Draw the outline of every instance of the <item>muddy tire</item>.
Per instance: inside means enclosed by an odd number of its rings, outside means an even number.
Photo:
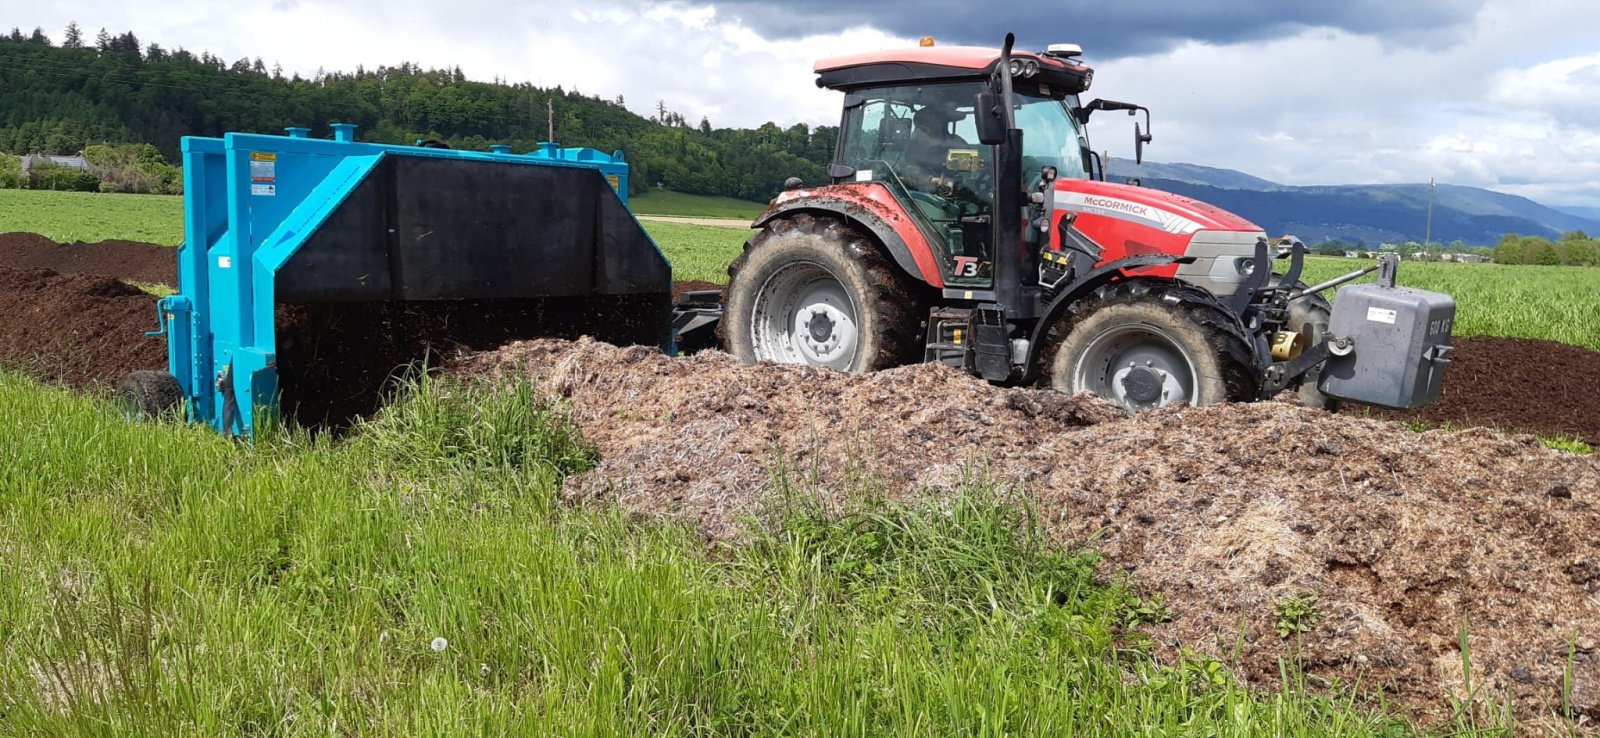
[[[129,418],[153,419],[169,417],[176,412],[182,399],[182,390],[174,376],[164,371],[141,370],[131,372],[119,379],[114,388],[113,396],[117,404]]]
[[[1320,295],[1313,295],[1290,302],[1286,329],[1303,335],[1307,347],[1315,346],[1322,340],[1331,319],[1331,304]],[[1297,393],[1302,405],[1334,412],[1339,408],[1340,401],[1321,392],[1317,387],[1323,365],[1319,365],[1306,373],[1299,386],[1291,386]],[[1302,281],[1296,284],[1302,289],[1307,286]]]
[[[728,350],[744,363],[764,361],[821,366],[852,372],[871,371],[918,361],[923,353],[922,319],[927,313],[924,292],[903,275],[870,238],[833,218],[800,214],[771,222],[746,244],[744,253],[730,265],[725,314],[720,326]]]
[[[1104,290],[1075,312],[1079,317],[1067,326],[1051,356],[1049,367],[1051,387],[1072,394],[1086,392],[1105,397],[1132,413],[1182,403],[1194,406],[1255,399],[1259,386],[1241,357],[1249,355],[1248,347],[1228,326],[1228,318],[1212,306],[1165,298],[1161,290],[1132,286]]]

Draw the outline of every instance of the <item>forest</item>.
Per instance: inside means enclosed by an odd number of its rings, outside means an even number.
[[[632,188],[651,188],[768,201],[788,177],[823,182],[838,128],[767,124],[751,129],[715,128],[706,118],[693,125],[661,100],[649,118],[628,111],[621,97],[609,100],[571,90],[468,80],[460,68],[426,69],[414,64],[320,72],[308,78],[255,58],[232,60],[139,40],[132,31],[114,34],[102,29],[91,38],[74,22],[56,45],[41,28],[28,33],[16,28],[0,39],[0,153],[77,155],[94,146],[112,145],[100,153],[132,167],[117,186],[100,188],[127,191],[129,180],[170,192],[172,184],[141,145],[149,144],[165,165],[178,165],[181,136],[218,136],[227,132],[278,133],[286,126],[309,126],[315,136],[329,136],[329,122],[358,123],[361,141],[408,144],[430,138],[456,147],[482,150],[497,142],[522,152],[553,136],[561,145],[623,151],[633,169]]]

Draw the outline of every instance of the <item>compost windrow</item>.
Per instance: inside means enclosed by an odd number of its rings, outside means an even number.
[[[173,287],[177,285],[176,247],[130,241],[110,240],[93,243],[59,243],[38,234],[15,232],[0,234],[0,265],[16,268],[42,268],[66,274],[80,274],[115,278],[120,280]]]
[[[1506,337],[1476,337],[1456,340],[1445,375],[1440,398],[1432,404],[1410,411],[1374,410],[1374,416],[1458,427],[1483,426],[1508,431],[1533,433],[1548,438],[1577,438],[1600,448],[1600,353],[1576,346],[1549,341]]]
[[[106,277],[64,274],[45,269],[20,269],[0,265],[0,368],[24,372],[41,380],[81,388],[112,384],[125,373],[138,369],[162,368],[166,365],[165,341],[144,335],[157,327],[154,297],[122,282]]]
[[[998,388],[940,365],[917,365],[858,376],[795,366],[743,365],[716,351],[679,359],[591,342],[531,341],[468,358],[455,367],[462,373],[526,376],[566,402],[583,435],[601,451],[597,469],[567,481],[563,494],[574,503],[596,502],[692,525],[710,539],[738,538],[786,494],[773,480],[788,478],[833,510],[844,510],[852,496],[942,500],[974,478],[987,478],[1024,494],[1055,542],[1099,550],[1109,571],[1125,571],[1166,598],[1174,619],[1150,631],[1166,658],[1191,648],[1231,661],[1237,647],[1240,674],[1268,689],[1280,684],[1279,660],[1301,654],[1313,684],[1358,682],[1433,724],[1447,719],[1452,700],[1469,697],[1459,644],[1466,623],[1476,694],[1510,695],[1528,732],[1557,732],[1569,690],[1574,711],[1600,721],[1600,538],[1600,460],[1546,449],[1533,436],[1507,436],[1486,430],[1413,432],[1396,423],[1272,402],[1154,411],[1129,418],[1100,400],[1032,389]],[[1299,641],[1276,634],[1278,603],[1314,592],[1321,620]]]

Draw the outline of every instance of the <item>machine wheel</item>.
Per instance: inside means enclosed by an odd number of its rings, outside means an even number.
[[[1306,346],[1313,346],[1322,340],[1331,319],[1331,304],[1320,295],[1312,295],[1289,303],[1287,330],[1299,333],[1304,337]],[[1340,401],[1321,392],[1317,386],[1323,366],[1319,365],[1306,373],[1303,380],[1296,390],[1301,402],[1304,406],[1322,409],[1332,412],[1339,408]],[[1302,282],[1296,282],[1299,289],[1308,286]]]
[[[1167,300],[1156,290],[1140,296],[1127,291],[1105,296],[1086,307],[1058,345],[1050,365],[1052,387],[1071,394],[1090,392],[1115,402],[1132,413],[1182,403],[1195,406],[1254,399],[1255,385],[1249,378],[1253,375],[1233,357],[1249,354],[1240,341],[1223,328],[1226,318],[1210,306]]]
[[[720,324],[730,352],[746,364],[762,361],[828,367],[843,371],[871,371],[916,361],[924,348],[919,322],[926,309],[913,286],[871,241],[839,220],[803,214],[771,222],[746,244],[745,252],[730,265],[725,318]]]
[[[177,380],[169,372],[152,370],[140,370],[131,372],[119,379],[114,388],[114,399],[128,417],[151,419],[167,417],[175,411],[182,399],[182,390]]]

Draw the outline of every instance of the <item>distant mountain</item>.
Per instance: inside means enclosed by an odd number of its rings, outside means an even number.
[[[1557,210],[1568,214],[1595,221],[1600,221],[1600,207],[1562,206],[1552,206]]]
[[[1113,158],[1108,166],[1111,182],[1138,176],[1144,186],[1175,192],[1222,207],[1252,220],[1273,234],[1292,233],[1308,243],[1337,239],[1352,243],[1363,241],[1371,244],[1423,240],[1428,234],[1428,184],[1288,186],[1232,170],[1195,165],[1148,162],[1136,167],[1131,161]],[[1493,245],[1506,233],[1555,237],[1566,231],[1581,230],[1600,236],[1600,208],[1551,208],[1526,198],[1474,187],[1441,184],[1435,188],[1431,238],[1435,242],[1461,241],[1467,245]]]
[[[1137,165],[1130,160],[1111,157],[1108,164],[1108,177],[1113,181],[1124,181],[1130,178],[1170,180],[1210,186],[1227,189],[1241,189],[1264,190],[1280,187],[1277,183],[1234,170],[1183,163],[1160,163],[1147,161]]]
[[[1427,233],[1427,185],[1379,185],[1284,187],[1265,191],[1222,188],[1179,181],[1145,179],[1144,186],[1175,192],[1230,210],[1262,226],[1271,234],[1291,233],[1308,243],[1337,239],[1352,243],[1363,241],[1374,245],[1387,242],[1422,241]],[[1434,242],[1462,241],[1466,245],[1492,245],[1507,233],[1554,237],[1565,231],[1579,229],[1600,233],[1600,224],[1553,210],[1523,198],[1466,187],[1440,187],[1435,199],[1431,237]]]

